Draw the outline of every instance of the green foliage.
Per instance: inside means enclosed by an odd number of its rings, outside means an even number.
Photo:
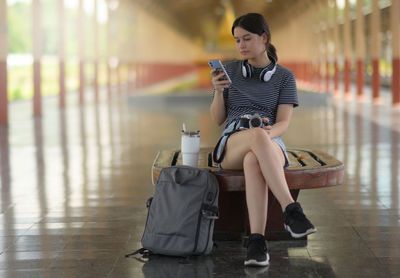
[[[41,87],[43,96],[54,95],[59,93],[59,85],[58,44],[59,35],[58,24],[58,1],[50,0],[41,0],[41,23],[42,35],[41,46],[43,55],[41,69]],[[32,53],[33,38],[32,33],[32,7],[31,3],[21,2],[16,3],[8,6],[7,12],[7,16],[9,35],[9,54],[21,54]],[[65,7],[65,49],[66,59],[65,63],[66,69],[66,91],[78,90],[79,82],[79,65],[76,59],[79,53],[78,42],[78,32],[79,28],[78,13],[76,9]],[[28,99],[33,97],[33,70],[31,65],[19,66],[9,65],[8,72],[8,96],[9,100]],[[93,67],[90,62],[94,55],[93,44],[93,16],[85,15],[84,28],[84,38],[86,61],[85,72],[87,80],[86,85],[88,87],[92,85],[93,73]],[[100,56],[104,55],[107,48],[106,31],[106,25],[99,23],[99,46]],[[104,85],[106,81],[106,65],[101,62],[99,69],[99,81],[100,85]]]
[[[15,4],[8,6],[7,15],[9,30],[9,52],[15,54],[32,53],[32,7],[30,3],[20,2],[16,2]],[[42,32],[42,51],[43,55],[57,55],[58,51],[58,23],[58,1],[50,0],[41,0],[41,16],[40,21]],[[78,14],[77,10],[65,7],[65,20],[64,24],[66,32],[65,35],[65,49],[67,57],[75,57],[79,55],[78,40],[78,33],[79,27]],[[94,53],[93,48],[93,15],[86,15],[83,23],[84,29],[84,34],[85,52],[87,57],[92,57]],[[106,29],[104,24],[99,24],[99,47],[101,55],[105,53],[106,45]]]
[[[7,16],[9,36],[9,49],[10,53],[27,53],[31,52],[32,47],[31,30],[31,17],[30,6],[26,3],[19,2],[14,5],[9,7]]]

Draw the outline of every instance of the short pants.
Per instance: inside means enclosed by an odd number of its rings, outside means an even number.
[[[234,121],[226,127],[226,128],[223,132],[220,140],[216,150],[214,151],[216,156],[216,157],[220,157],[225,149],[225,146],[227,141],[229,137],[233,132],[238,124],[238,123]],[[271,139],[278,143],[282,150],[284,154],[285,158],[285,163],[284,168],[287,168],[289,165],[289,160],[285,145],[281,138],[280,137],[276,137]],[[221,163],[218,163],[218,167],[222,170]]]

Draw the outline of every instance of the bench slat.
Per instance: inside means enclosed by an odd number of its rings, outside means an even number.
[[[159,168],[163,168],[167,166],[165,165],[171,165],[175,154],[175,151],[167,150],[161,150],[157,155],[153,164],[153,167]]]
[[[302,167],[300,168],[305,169],[309,169],[320,168],[322,165],[312,157],[309,153],[309,152],[302,150],[290,150],[289,153],[293,154],[295,158]]]
[[[290,164],[288,168],[288,169],[292,169],[301,168],[302,166],[295,156],[294,156],[292,152],[287,151],[287,153],[289,158]]]

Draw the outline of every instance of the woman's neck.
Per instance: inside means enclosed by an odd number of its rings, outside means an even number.
[[[271,63],[271,60],[270,60],[265,52],[262,52],[264,53],[252,59],[249,59],[248,62],[250,64],[254,67],[260,67],[258,68],[264,67]]]

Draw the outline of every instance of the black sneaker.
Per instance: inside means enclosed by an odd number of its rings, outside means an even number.
[[[260,234],[252,234],[249,236],[249,240],[247,250],[247,255],[246,259],[244,263],[245,266],[267,266],[269,263],[269,255],[267,251],[266,241],[264,236]]]
[[[293,238],[300,238],[313,233],[317,231],[311,222],[306,218],[300,205],[297,201],[293,203],[288,205],[285,210],[283,214],[284,222],[285,229],[289,232]]]

